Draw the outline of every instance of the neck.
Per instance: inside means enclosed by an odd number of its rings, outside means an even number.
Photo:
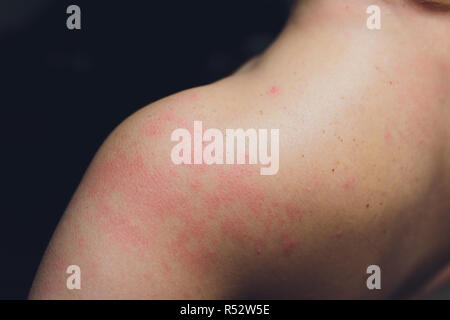
[[[355,90],[361,89],[355,82],[368,82],[373,87],[381,80],[387,77],[400,84],[396,89],[411,96],[411,100],[422,102],[425,106],[423,111],[428,112],[430,118],[435,117],[436,125],[442,129],[443,150],[447,150],[445,159],[450,159],[450,92],[448,84],[450,80],[450,36],[450,10],[435,9],[412,0],[303,0],[296,6],[284,30],[273,44],[259,59],[260,69],[277,77],[306,84],[319,80],[323,89],[327,90],[327,85],[323,83],[323,78],[351,84]],[[381,30],[368,30],[366,23],[369,16],[366,11],[369,6],[375,4],[381,8]],[[446,166],[450,191],[450,160],[446,160]],[[334,83],[330,88],[330,92],[335,91],[336,87]]]
[[[444,193],[450,194],[450,92],[448,84],[450,80],[450,36],[450,11],[437,11],[413,1],[369,0],[304,0],[296,7],[285,29],[267,51],[258,58],[254,68],[248,68],[258,75],[253,79],[276,79],[281,82],[287,83],[298,92],[303,92],[302,98],[306,98],[309,93],[316,96],[318,87],[321,93],[325,93],[327,101],[339,101],[340,96],[352,97],[353,101],[361,101],[367,105],[367,99],[373,99],[373,103],[386,105],[386,118],[391,113],[402,115],[408,114],[406,119],[425,132],[432,133],[437,141],[433,148],[424,149],[420,152],[436,153]],[[365,11],[372,3],[380,6],[382,23],[381,30],[369,30],[365,24],[369,15]],[[411,137],[418,141],[420,137]]]

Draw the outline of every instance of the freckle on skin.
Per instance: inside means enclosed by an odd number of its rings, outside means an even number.
[[[370,208],[370,204],[366,204],[366,208]]]

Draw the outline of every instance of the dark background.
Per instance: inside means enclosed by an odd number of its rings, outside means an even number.
[[[0,96],[2,140],[3,185],[0,227],[0,299],[21,299],[26,297],[41,258],[56,225],[94,154],[108,134],[125,118],[140,108],[156,100],[181,90],[212,82],[229,74],[253,55],[260,53],[281,30],[288,16],[291,0],[220,0],[198,1],[149,0],[145,1],[66,0],[0,0]],[[73,31],[66,29],[66,8],[73,3],[81,7],[82,29]]]

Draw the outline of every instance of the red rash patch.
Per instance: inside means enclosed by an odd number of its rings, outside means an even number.
[[[178,116],[174,111],[167,110],[157,115],[151,116],[145,123],[142,129],[142,133],[147,136],[154,137],[159,137],[163,135],[167,130],[164,129],[169,125],[172,125],[172,130],[181,127],[188,128],[189,124],[185,119]]]
[[[166,111],[160,115],[154,116],[149,120],[146,123],[143,129],[145,135],[150,136],[160,136],[162,135],[164,131],[164,127],[165,123],[170,122],[172,122],[176,120],[176,116],[174,112],[170,111]]]
[[[133,253],[139,258],[157,258],[161,249],[175,257],[176,261],[191,273],[200,274],[208,271],[215,261],[216,257],[214,252],[210,252],[206,238],[211,245],[210,229],[208,225],[208,220],[198,214],[198,210],[189,196],[185,194],[179,186],[186,184],[189,188],[189,182],[181,179],[174,164],[160,165],[156,168],[148,166],[139,152],[135,151],[127,154],[118,147],[97,165],[94,176],[90,177],[88,190],[99,215],[98,220],[102,228],[109,237],[114,240],[111,245],[119,244],[120,248],[126,252]],[[169,224],[172,228],[168,239],[165,233],[160,235],[161,228]],[[194,180],[194,186],[201,188],[199,180]]]
[[[88,188],[89,195],[93,200],[99,216],[99,220],[105,232],[122,245],[124,249],[138,250],[139,256],[144,256],[151,247],[153,240],[157,237],[158,225],[168,216],[179,214],[183,209],[180,204],[185,204],[184,198],[178,191],[169,191],[170,187],[177,177],[170,167],[151,169],[147,167],[141,154],[127,154],[118,147],[95,167],[95,175],[89,179]],[[141,226],[145,223],[145,229]]]
[[[302,222],[301,221],[303,217],[304,213],[304,211],[300,209],[299,209],[297,204],[293,203],[289,204],[289,203],[285,205],[285,210],[290,223]]]
[[[388,130],[386,130],[385,133],[385,141],[386,143],[390,143],[392,139],[392,136],[390,131]]]
[[[282,251],[285,257],[288,257],[292,255],[295,250],[296,246],[296,242],[288,235],[283,235],[281,241]]]
[[[343,186],[344,189],[347,190],[351,189],[356,183],[356,179],[357,178],[353,177],[352,178],[345,182]]]
[[[268,92],[268,95],[273,96],[279,95],[280,91],[280,90],[277,86],[273,86],[273,88],[272,86]]]

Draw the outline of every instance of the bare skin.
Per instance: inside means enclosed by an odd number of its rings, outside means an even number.
[[[411,294],[445,267],[450,257],[450,58],[450,12],[426,8],[406,1],[313,0],[303,2],[295,11],[285,30],[269,49],[233,75],[213,84],[179,93],[144,108],[123,122],[110,136],[97,153],[67,209],[48,247],[30,293],[31,299],[211,299],[234,298],[387,298]],[[256,165],[174,165],[170,159],[172,131],[180,127],[192,129],[194,119],[211,128],[280,128],[280,169],[276,176],[261,176]],[[382,9],[382,30],[372,32],[366,28],[366,7],[377,3]],[[82,290],[67,290],[65,269],[71,264],[80,265],[82,272]],[[380,265],[382,272],[382,290],[369,291],[366,286],[368,265]]]

